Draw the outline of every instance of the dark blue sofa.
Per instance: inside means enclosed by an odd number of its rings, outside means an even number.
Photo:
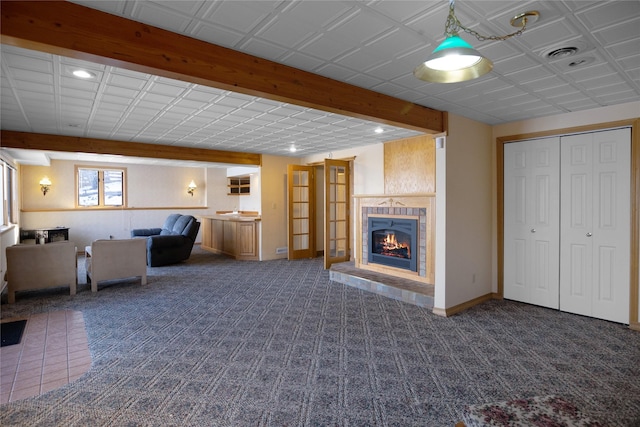
[[[131,238],[142,237],[147,237],[147,264],[151,267],[173,264],[188,259],[191,253],[200,225],[196,218],[190,215],[172,214],[166,220],[162,228],[138,229],[131,230]]]

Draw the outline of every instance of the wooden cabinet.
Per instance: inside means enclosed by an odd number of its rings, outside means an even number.
[[[250,175],[245,177],[236,177],[228,178],[228,195],[250,195]]]
[[[239,219],[236,217],[226,217],[221,215],[214,217],[203,217],[201,220],[203,229],[202,248],[209,251],[234,257],[235,259],[250,260],[259,260],[259,240],[258,233],[259,219]]]

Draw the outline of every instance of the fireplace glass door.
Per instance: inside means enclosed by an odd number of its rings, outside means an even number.
[[[369,263],[375,263],[408,270],[413,271],[417,271],[417,221],[412,219],[386,218],[368,217],[369,241],[369,250],[368,259]]]

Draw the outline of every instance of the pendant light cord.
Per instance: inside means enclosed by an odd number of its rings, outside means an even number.
[[[460,30],[461,30],[476,37],[480,41],[485,41],[489,40],[496,41],[503,41],[512,37],[521,35],[526,29],[527,19],[526,15],[522,17],[522,26],[518,31],[504,36],[494,36],[492,35],[488,36],[482,35],[476,31],[466,27],[459,21],[454,12],[455,0],[449,0],[450,5],[449,8],[449,13],[445,25],[445,36],[453,35],[457,35]]]

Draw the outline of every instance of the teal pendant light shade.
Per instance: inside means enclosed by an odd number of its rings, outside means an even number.
[[[483,75],[492,70],[493,64],[490,60],[484,57],[473,48],[470,44],[465,41],[456,33],[452,33],[447,35],[446,39],[436,48],[427,60],[414,69],[413,74],[418,78],[425,81],[437,83],[454,83],[474,79]]]
[[[540,15],[538,11],[528,11],[514,16],[510,21],[512,26],[519,29],[515,32],[501,36],[483,35],[463,25],[455,15],[454,6],[455,0],[449,0],[449,13],[445,25],[445,40],[436,48],[428,59],[413,70],[414,76],[424,81],[436,83],[455,83],[474,79],[486,74],[492,70],[493,64],[490,60],[484,57],[458,35],[458,31],[463,31],[474,36],[481,41],[489,40],[502,41],[514,36],[518,36],[524,32],[528,23],[537,21]]]

